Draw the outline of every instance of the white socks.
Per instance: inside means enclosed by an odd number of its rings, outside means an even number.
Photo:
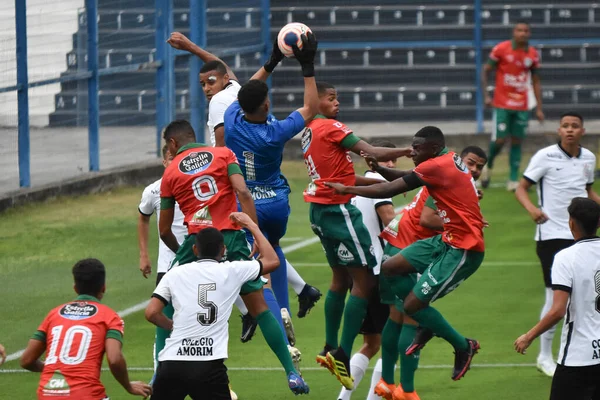
[[[246,306],[241,297],[241,296],[238,295],[235,301],[235,304],[236,306],[242,314],[243,315],[244,315],[248,314],[248,310]]]
[[[376,363],[373,373],[372,372],[371,385],[368,393],[367,400],[381,400],[381,397],[380,397],[374,393],[374,391],[375,387],[381,378],[382,372],[382,362],[381,358],[379,358]]]
[[[550,329],[546,332],[541,335],[540,340],[540,351],[538,359],[549,359],[553,360],[552,351],[552,344],[554,336],[556,329],[556,325]],[[553,290],[550,288],[545,288],[545,302],[541,313],[540,320],[550,311],[553,301]]]
[[[351,375],[354,379],[354,387],[357,388],[365,373],[367,369],[369,364],[369,360],[366,356],[361,353],[357,353],[352,356],[350,363],[350,369]],[[343,388],[338,396],[338,400],[350,400],[353,391],[350,391],[344,388]]]
[[[288,283],[293,289],[296,294],[299,295],[303,289],[306,283],[290,263],[286,259],[287,273],[287,277]]]

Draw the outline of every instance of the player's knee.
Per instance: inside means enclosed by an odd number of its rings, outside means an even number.
[[[263,312],[269,309],[261,289],[258,291],[252,292],[241,296],[243,301],[247,308],[250,315],[254,317],[258,316]]]
[[[379,352],[381,345],[380,335],[365,335],[365,341],[363,345],[360,350],[360,353],[364,355],[369,359],[371,359]]]
[[[427,303],[424,302],[420,300],[411,292],[406,298],[404,301],[404,312],[409,316],[413,315],[419,311],[427,306]]]

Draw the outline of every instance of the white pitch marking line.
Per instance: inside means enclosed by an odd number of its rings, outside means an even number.
[[[500,363],[496,364],[473,364],[472,368],[528,368],[537,366],[533,363]],[[228,371],[282,371],[283,367],[228,367]],[[452,365],[419,365],[419,368],[424,369],[449,369],[453,367]],[[14,373],[29,373],[30,371],[23,369],[0,369],[0,373],[5,373],[9,374]],[[153,371],[153,367],[128,367],[128,371]],[[326,371],[326,369],[321,367],[305,367],[300,369],[303,371]],[[109,368],[102,368],[102,371],[109,371]],[[370,367],[367,369],[371,370],[375,367]]]
[[[482,267],[489,266],[523,266],[538,265],[540,262],[530,261],[485,261],[482,263]],[[292,265],[295,267],[325,267],[330,265],[325,263],[293,263]]]

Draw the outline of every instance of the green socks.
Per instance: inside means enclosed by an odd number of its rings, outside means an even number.
[[[459,350],[466,351],[469,345],[468,344],[465,337],[456,331],[435,308],[429,306],[411,315],[410,316],[422,326],[430,329],[438,336],[443,338],[451,344],[455,348]]]
[[[405,355],[406,350],[412,343],[415,337],[416,331],[416,326],[407,324],[403,324],[398,343],[398,350],[400,354],[400,382],[404,391],[407,392],[414,392],[414,378],[419,362],[420,350],[409,356]],[[383,347],[383,338],[382,340],[382,349]],[[392,364],[392,372],[394,366]]]
[[[493,169],[494,162],[495,158],[500,152],[502,148],[502,146],[497,145],[495,141],[491,141],[490,144],[488,156],[488,162],[487,164],[489,169]]]
[[[334,349],[338,347],[338,335],[344,310],[346,293],[342,294],[329,290],[326,296],[324,305],[325,317],[326,344]]]
[[[521,159],[521,143],[517,144],[512,144],[510,148],[509,162],[510,172],[509,180],[514,182],[518,181],[519,175],[519,171]]]
[[[403,326],[390,319],[388,319],[382,331],[381,340],[382,375],[384,381],[389,384],[394,384],[394,371],[399,351],[402,352],[402,348],[399,348],[399,339],[403,330]]]
[[[350,357],[352,349],[353,343],[360,330],[367,311],[368,300],[350,295],[344,310],[344,322],[340,345],[348,357]]]
[[[163,350],[165,346],[166,340],[170,335],[172,331],[165,330],[161,328],[157,327],[156,329],[155,342],[154,357],[156,361],[156,365],[158,365],[158,354]],[[174,309],[171,302],[164,307],[163,312],[164,315],[172,320],[174,313]]]
[[[277,320],[269,310],[266,310],[256,317],[257,322],[267,343],[273,352],[277,357],[284,368],[287,376],[290,372],[297,372],[294,367],[290,354],[284,339],[281,328]]]

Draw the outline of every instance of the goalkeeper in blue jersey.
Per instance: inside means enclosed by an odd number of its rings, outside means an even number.
[[[302,35],[303,49],[293,46],[294,54],[302,68],[305,90],[303,107],[292,113],[284,120],[277,120],[270,112],[270,103],[268,93],[268,87],[265,82],[279,62],[284,58],[275,41],[270,59],[238,92],[238,100],[232,103],[225,113],[224,121],[225,129],[225,143],[237,156],[248,187],[254,199],[260,228],[277,252],[281,265],[286,265],[286,260],[279,243],[286,231],[290,210],[288,198],[290,188],[280,169],[285,143],[304,129],[317,113],[319,100],[314,75],[314,58],[318,43],[310,31],[307,35]],[[275,297],[284,315],[285,328],[289,339],[294,340],[289,317],[289,302],[286,268],[279,268],[270,276]]]

